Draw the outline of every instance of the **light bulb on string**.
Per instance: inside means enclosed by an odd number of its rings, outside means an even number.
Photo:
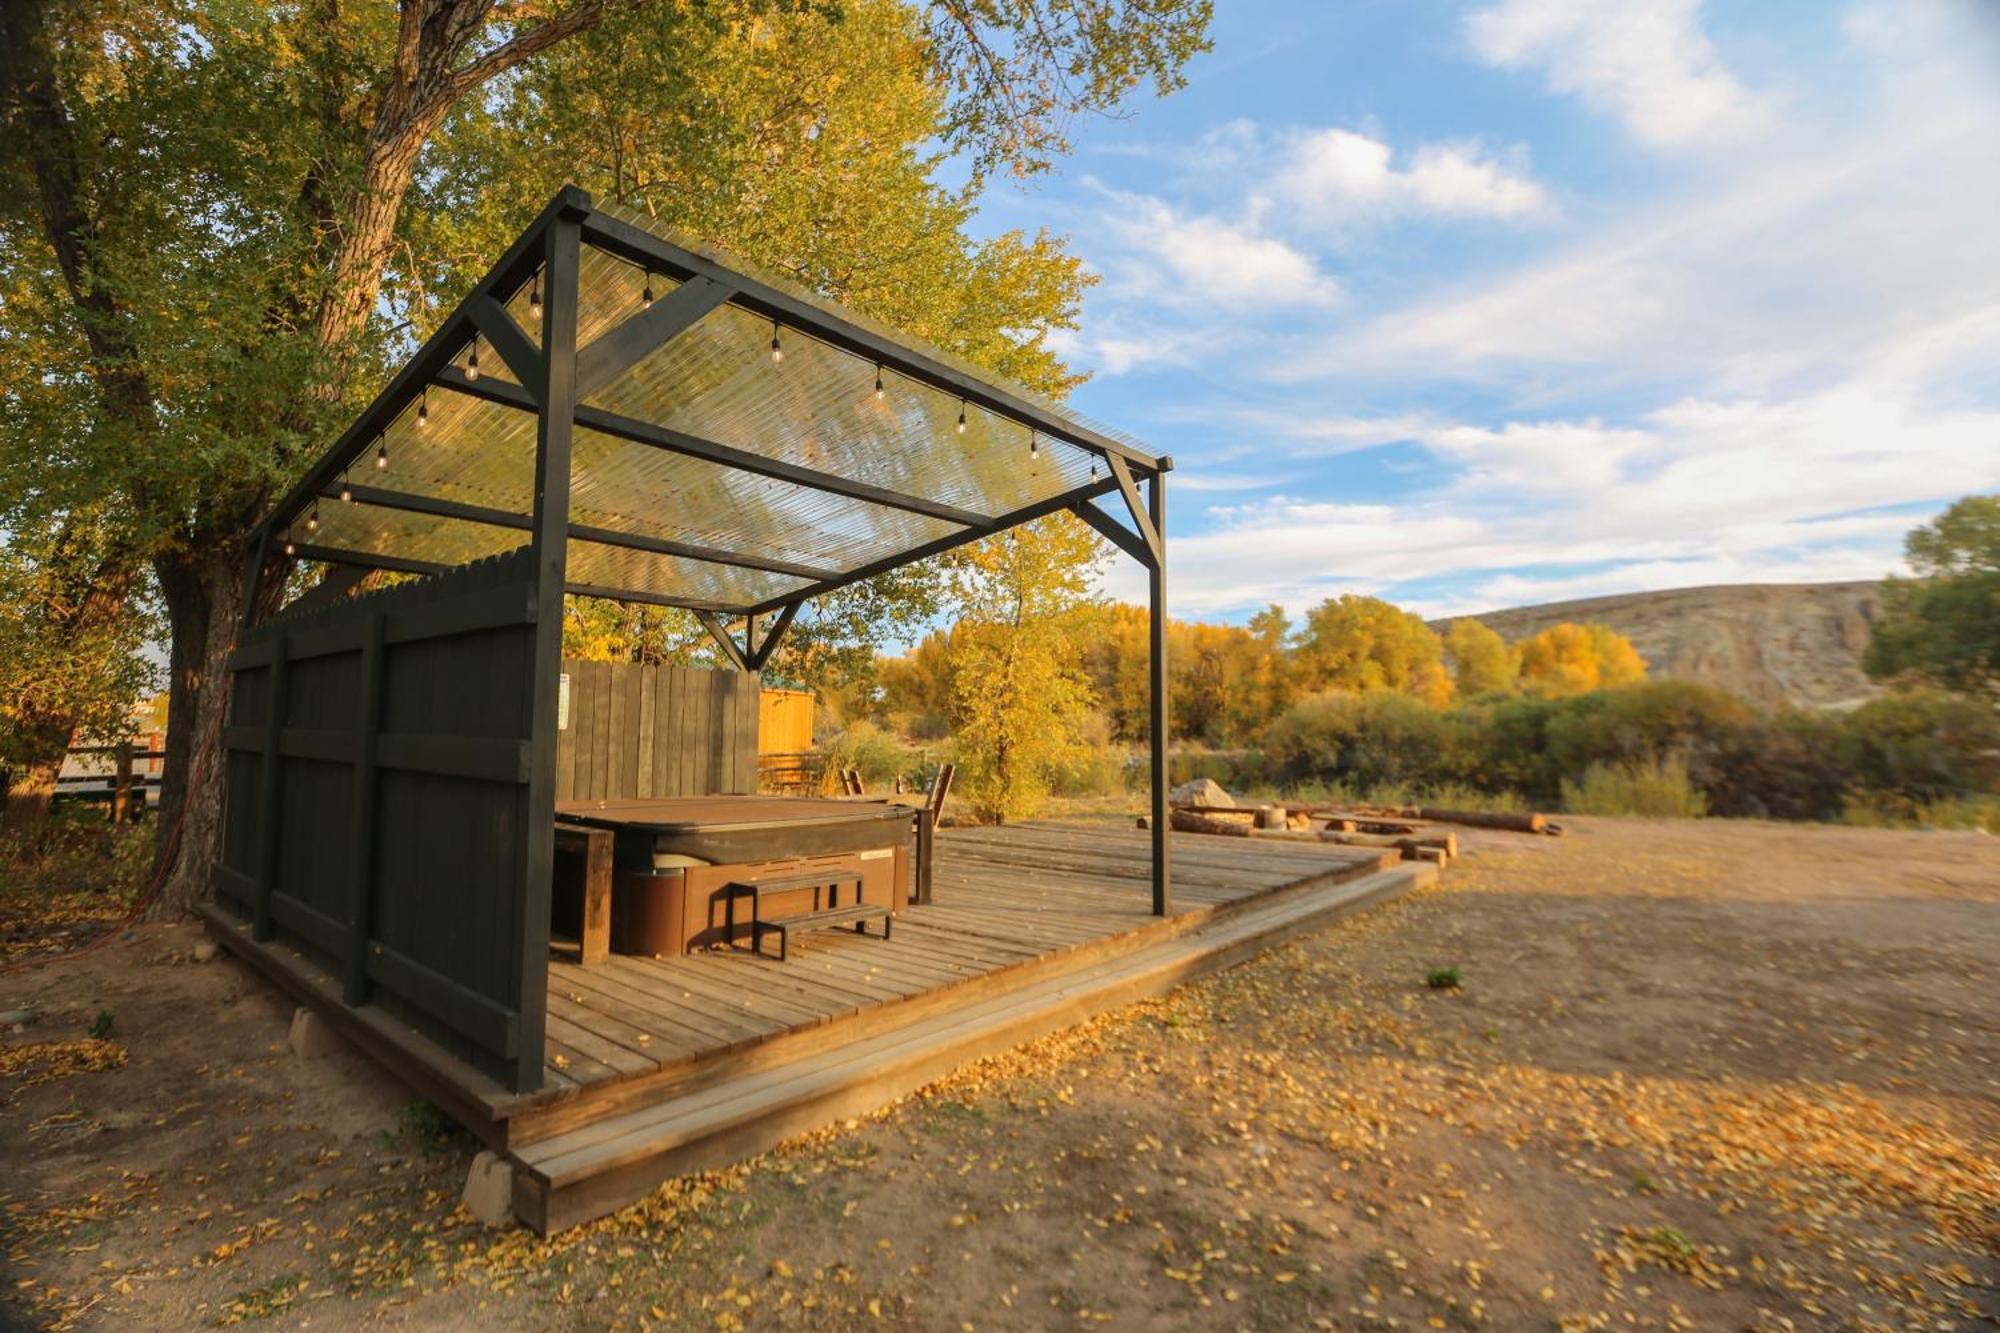
[[[1031,428],[1030,435],[1030,454],[1031,458],[1038,458],[1039,452],[1038,433]]]
[[[468,381],[476,381],[480,374],[477,347],[477,339],[470,344],[465,372],[465,376]]]
[[[774,364],[783,362],[783,351],[780,338],[780,327],[778,321],[774,320],[772,327],[772,334],[770,342],[770,351],[771,359]]]
[[[879,402],[885,399],[885,387],[882,367],[878,364],[876,368],[874,387],[874,397]]]
[[[962,399],[960,410],[956,423],[956,433],[963,435],[967,428],[967,423],[966,406]]]
[[[285,555],[289,557],[297,555],[297,546],[292,540],[288,539],[285,544],[284,551]]]
[[[386,449],[386,438],[378,439],[378,449],[375,459],[375,465],[378,470],[385,470],[388,466],[388,455]]]
[[[428,422],[427,387],[421,394],[415,418],[416,424],[419,429],[426,427]]]
[[[339,496],[341,503],[353,503],[353,494],[351,484],[343,473]]]
[[[542,303],[539,288],[539,270],[531,280],[531,289],[529,299],[529,309],[534,315],[539,316],[542,309]]]
[[[309,511],[306,525],[308,533],[315,533],[319,526],[319,520],[317,510],[317,503]]]
[[[654,293],[651,284],[651,276],[649,270],[646,274],[642,291],[642,308],[649,310],[654,300]]]

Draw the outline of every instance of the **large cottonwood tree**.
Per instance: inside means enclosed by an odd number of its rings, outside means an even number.
[[[1069,117],[1111,107],[1142,83],[1169,90],[1204,40],[1208,0],[566,0],[258,3],[251,0],[11,0],[0,11],[0,342],[30,370],[23,404],[0,417],[0,523],[8,527],[109,511],[103,586],[121,590],[150,575],[169,614],[172,718],[161,827],[187,813],[169,908],[200,898],[220,808],[217,766],[193,763],[210,732],[240,604],[246,532],[401,346],[423,333],[562,180],[651,209],[997,368],[1060,390],[1064,376],[1037,336],[1072,316],[1080,275],[1052,240],[1018,236],[972,245],[963,228],[977,183],[993,170],[1032,173],[1062,149]],[[971,164],[973,186],[954,194],[933,182],[936,145]],[[116,596],[94,601],[90,615],[118,615]]]

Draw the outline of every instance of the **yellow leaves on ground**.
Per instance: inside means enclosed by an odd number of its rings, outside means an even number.
[[[127,1051],[119,1042],[101,1038],[78,1039],[24,1043],[0,1048],[0,1078],[19,1078],[23,1088],[81,1074],[118,1068],[126,1063]]]

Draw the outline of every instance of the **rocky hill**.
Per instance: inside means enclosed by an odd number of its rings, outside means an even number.
[[[1477,617],[1511,642],[1563,621],[1600,621],[1629,637],[1649,664],[1649,676],[1687,679],[1710,683],[1767,706],[1783,702],[1809,707],[1841,707],[1860,702],[1878,692],[1859,667],[1876,611],[1878,584],[1871,582],[1696,587],[1585,599],[1483,613]]]

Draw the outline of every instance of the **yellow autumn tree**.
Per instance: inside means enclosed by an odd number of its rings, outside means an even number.
[[[1293,659],[1300,687],[1306,692],[1332,691],[1358,693],[1392,691],[1408,694],[1434,706],[1444,706],[1452,699],[1453,683],[1443,664],[1444,643],[1422,618],[1378,598],[1350,594],[1328,599],[1310,611],[1297,642]]]
[[[1087,732],[1096,702],[1074,632],[1078,615],[1087,605],[1101,551],[1093,532],[1068,515],[1057,515],[976,543],[959,555],[950,574],[950,602],[958,621],[949,639],[949,702],[958,771],[958,789],[978,816],[998,823],[1028,817],[1042,808],[1056,776],[1088,758]]]
[[[1519,644],[1521,685],[1527,692],[1548,697],[1562,697],[1633,683],[1644,678],[1647,664],[1629,639],[1604,624],[1563,622],[1546,628]]]
[[[1444,634],[1444,648],[1452,669],[1457,692],[1463,696],[1509,691],[1515,686],[1520,667],[1519,652],[1507,644],[1498,633],[1477,619],[1466,617],[1451,621]]]

